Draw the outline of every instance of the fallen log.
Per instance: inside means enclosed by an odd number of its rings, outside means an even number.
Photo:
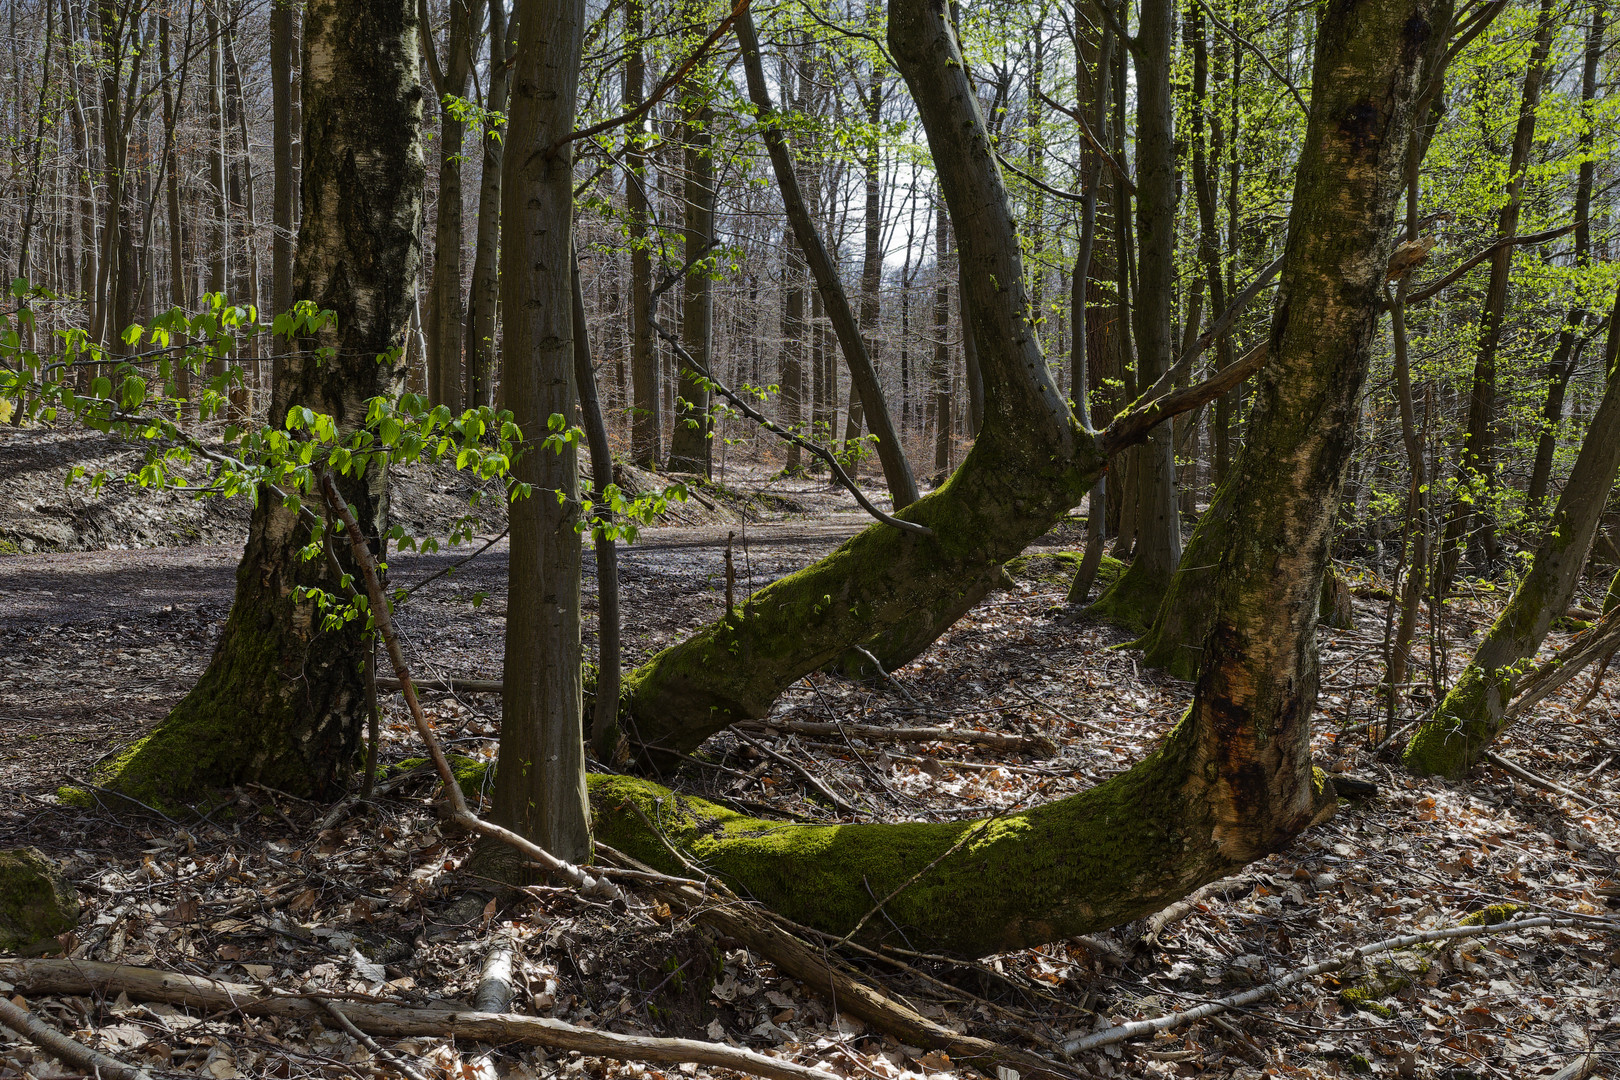
[[[383,1003],[344,1001],[341,1012],[357,1028],[368,1034],[392,1037],[453,1037],[496,1043],[528,1043],[600,1057],[668,1064],[690,1062],[735,1070],[774,1080],[827,1080],[829,1073],[745,1049],[695,1040],[632,1035],[585,1028],[550,1018],[450,1009],[413,1008]],[[28,994],[127,994],[132,998],[249,1015],[300,1018],[330,1017],[319,998],[292,995],[263,987],[132,966],[70,960],[5,960],[0,960],[0,977]]]

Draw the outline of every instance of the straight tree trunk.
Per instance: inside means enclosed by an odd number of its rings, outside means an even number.
[[[294,145],[297,139],[294,127],[293,107],[295,30],[293,0],[273,0],[270,12],[273,169],[273,215],[271,304],[272,316],[289,312],[294,302],[293,289],[294,250],[298,181],[294,160]],[[284,357],[291,349],[291,342],[279,334],[273,341],[272,387],[280,380]]]
[[[590,856],[590,827],[585,790],[581,678],[579,489],[575,443],[567,442],[554,451],[541,446],[550,417],[573,418],[576,404],[574,332],[572,289],[572,144],[556,145],[574,130],[584,15],[584,0],[520,0],[515,15],[519,24],[509,135],[516,147],[541,148],[516,157],[503,189],[502,305],[508,403],[529,445],[515,463],[515,478],[534,487],[533,495],[512,504],[510,591],[504,667],[502,729],[491,819],[571,863]]]
[[[1137,78],[1137,229],[1139,280],[1133,309],[1139,386],[1151,386],[1170,366],[1176,206],[1175,185],[1175,151],[1171,126],[1170,75],[1174,0],[1143,0],[1134,50]],[[1174,430],[1161,427],[1138,452],[1137,487],[1137,543],[1130,567],[1087,611],[1100,618],[1138,632],[1147,630],[1181,559],[1181,535],[1176,493]]]
[[[862,98],[866,111],[867,132],[862,161],[864,188],[864,249],[861,280],[860,328],[868,354],[875,369],[880,360],[881,308],[881,293],[883,262],[881,180],[881,147],[878,128],[884,96],[885,83],[874,62]],[[843,442],[846,450],[861,434],[863,426],[863,410],[858,387],[852,378]]]
[[[1500,554],[1490,502],[1496,489],[1497,355],[1499,351],[1514,250],[1512,239],[1517,235],[1525,173],[1533,143],[1538,108],[1545,83],[1555,21],[1554,0],[1541,0],[1533,43],[1525,77],[1510,158],[1505,203],[1498,215],[1498,240],[1503,242],[1490,259],[1490,275],[1481,316],[1482,329],[1475,359],[1467,425],[1464,433],[1459,472],[1463,489],[1451,508],[1440,552],[1440,572],[1436,587],[1441,596],[1449,592],[1456,575],[1461,551],[1472,530],[1478,529],[1478,546],[1487,565],[1495,563]]]
[[[715,198],[711,127],[714,113],[705,105],[705,86],[693,85],[684,104],[686,137],[685,188],[683,203],[685,261],[691,268],[685,277],[682,316],[682,343],[687,352],[701,363],[706,371],[712,370],[713,310],[712,262],[703,255],[715,242]],[[711,475],[712,426],[709,417],[709,391],[699,375],[681,367],[677,407],[669,454],[669,470]]]
[[[938,486],[946,481],[951,465],[951,449],[952,405],[949,335],[950,326],[949,219],[947,207],[942,199],[937,210],[934,318],[934,349],[930,372],[931,396],[928,408],[928,414],[934,437],[934,486]]]
[[[333,416],[341,432],[363,424],[369,398],[396,395],[403,385],[404,367],[376,362],[389,349],[403,346],[421,254],[419,243],[424,172],[420,151],[421,89],[418,79],[416,9],[411,0],[310,0],[306,8],[303,94],[308,166],[302,182],[303,211],[294,276],[294,293],[338,314],[336,324],[288,355],[273,393],[269,422],[278,428],[294,403]],[[304,519],[268,490],[260,492],[237,577],[237,593],[218,648],[199,682],[156,729],[105,768],[102,783],[154,806],[171,806],[214,789],[252,781],[302,796],[331,796],[353,773],[367,709],[364,667],[370,650],[358,623],[326,631],[312,603],[296,599],[299,587],[342,588],[328,560],[301,558],[311,532]],[[340,486],[376,551],[386,518],[386,478],[377,467],[363,476],[340,478]],[[334,359],[316,364],[316,347],[334,349]]]
[[[1407,746],[1403,761],[1414,772],[1459,779],[1477,764],[1500,731],[1522,662],[1535,656],[1553,620],[1567,611],[1620,466],[1620,378],[1615,378],[1615,366],[1620,360],[1620,294],[1618,290],[1610,318],[1604,362],[1609,384],[1591,423],[1570,477],[1561,492],[1548,529],[1529,570],[1433,717],[1422,725]]]
[[[625,160],[626,192],[630,254],[630,330],[631,373],[634,399],[631,430],[631,461],[639,467],[655,469],[662,458],[662,407],[659,362],[652,326],[652,266],[648,235],[649,205],[646,183],[645,127],[639,118],[627,126]],[[627,0],[625,33],[631,50],[626,64],[623,103],[627,111],[636,109],[645,98],[645,57],[643,51],[643,0]]]
[[[804,347],[806,335],[805,308],[805,266],[801,252],[792,232],[788,231],[782,239],[785,253],[783,276],[784,304],[782,328],[783,344],[780,361],[780,392],[782,421],[789,429],[803,434],[804,410]],[[794,476],[803,470],[802,449],[795,443],[787,447],[787,462],[783,471]]]
[[[461,286],[462,219],[462,167],[465,125],[450,100],[465,98],[470,72],[475,0],[448,0],[449,22],[441,66],[426,20],[426,0],[422,0],[423,22],[422,41],[439,104],[439,182],[433,258],[429,289],[427,338],[428,342],[428,392],[431,402],[447,406],[454,415],[462,412],[464,377],[461,347],[465,326]]]
[[[1584,123],[1577,142],[1581,159],[1579,166],[1574,209],[1576,267],[1584,268],[1590,264],[1590,212],[1596,165],[1594,153],[1596,125],[1592,110],[1597,87],[1599,63],[1602,56],[1607,16],[1606,3],[1600,0],[1591,6],[1584,57],[1581,90],[1581,112]],[[1585,321],[1586,312],[1579,302],[1570,309],[1561,327],[1558,342],[1548,366],[1547,389],[1542,418],[1542,425],[1526,499],[1532,513],[1540,513],[1545,502],[1564,409],[1564,399],[1579,351],[1576,346],[1577,331]]]
[[[495,341],[499,292],[498,253],[501,224],[502,183],[506,132],[493,124],[483,132],[481,181],[468,315],[468,335],[465,349],[468,386],[467,404],[471,407],[494,407],[496,362]],[[508,23],[504,0],[489,0],[489,78],[485,109],[505,113],[510,93],[512,66],[507,62],[515,51],[514,26]]]
[[[167,13],[159,16],[159,57],[165,127],[169,133],[166,148],[165,190],[167,219],[170,302],[174,308],[186,309],[189,305],[183,249],[183,225],[181,209],[180,160],[175,134],[178,130],[179,118],[176,105],[175,81],[171,67],[171,24]],[[189,366],[176,364],[175,381],[175,395],[189,402],[192,392]],[[183,344],[183,336],[175,343]]]

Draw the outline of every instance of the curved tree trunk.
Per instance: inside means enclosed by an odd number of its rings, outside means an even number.
[[[875,524],[819,562],[758,592],[736,612],[656,656],[625,680],[626,729],[653,753],[689,750],[734,721],[762,716],[791,682],[865,644],[886,667],[914,656],[992,587],[1002,563],[1045,532],[1093,486],[1109,453],[1128,443],[1112,433],[1096,438],[1077,425],[1052,382],[1027,316],[1018,245],[1000,174],[987,152],[988,137],[943,15],[906,0],[891,8],[890,43],[921,111],[954,225],[986,387],[985,429],[949,482],[898,515],[934,530],[930,537]],[[1292,638],[1302,618],[1314,628],[1326,533],[1352,434],[1353,403],[1370,344],[1401,161],[1384,140],[1399,135],[1401,148],[1431,9],[1428,0],[1364,0],[1341,5],[1357,27],[1393,19],[1393,40],[1420,39],[1398,52],[1325,31],[1318,49],[1328,57],[1317,92],[1327,119],[1314,120],[1295,196],[1295,229],[1272,346],[1274,363],[1261,400],[1273,402],[1256,430],[1258,463],[1234,479],[1234,504],[1252,541],[1224,557],[1272,561],[1228,572],[1255,575],[1245,586],[1219,584],[1229,695],[1242,677],[1268,695],[1254,705],[1280,708],[1282,685],[1295,686],[1291,708],[1311,700]],[[1242,673],[1231,665],[1275,662],[1287,671]],[[1311,600],[1294,613],[1292,591],[1304,590]],[[1308,572],[1303,586],[1271,579]],[[1216,709],[1211,722],[1237,715]],[[1316,417],[1322,430],[1302,426]]]
[[[979,822],[807,826],[758,821],[621,776],[598,778],[592,794],[603,839],[655,865],[678,869],[648,820],[730,884],[800,922],[831,933],[903,938],[913,947],[982,954],[1052,941],[1139,917],[1277,848],[1332,805],[1309,764],[1309,719],[1314,705],[1316,600],[1377,322],[1411,104],[1438,28],[1448,23],[1444,0],[1338,0],[1321,20],[1311,120],[1294,193],[1287,257],[1271,334],[1273,358],[1259,379],[1249,456],[1231,484],[1234,521],[1245,540],[1222,553],[1216,619],[1193,706],[1160,748],[1124,775],[1056,803]],[[1010,221],[991,159],[969,152],[986,137],[942,11],[922,0],[894,0],[889,45],[918,103],[958,227],[975,316],[994,378],[985,435],[943,493],[920,500],[906,515],[945,527],[937,509],[966,477],[977,481],[991,458],[973,456],[1008,428],[1007,402],[1018,395],[1038,406],[1045,388],[1039,376],[1009,386],[1005,364],[1033,339],[1002,336],[1021,312],[995,295],[988,267],[1015,257],[1016,246],[983,244]],[[876,541],[868,533],[798,577],[773,586],[782,601],[807,602],[839,563],[858,572]],[[1070,426],[1071,466],[1059,476],[1076,499],[1099,449]],[[887,531],[890,538],[945,548],[948,533],[928,541]],[[852,598],[837,595],[824,606],[839,619]],[[906,566],[921,567],[917,551],[890,550]],[[887,897],[882,919],[866,919],[875,897]],[[1034,435],[1058,433],[1035,412]],[[958,511],[979,502],[963,486]],[[798,617],[814,627],[820,615],[806,611]]]
[[[1430,720],[1421,726],[1407,747],[1403,761],[1415,772],[1460,778],[1482,758],[1490,742],[1501,732],[1520,663],[1536,654],[1553,620],[1568,608],[1620,465],[1620,381],[1613,372],[1620,355],[1620,295],[1619,291],[1610,321],[1604,361],[1609,377],[1606,392],[1585,437],[1571,475],[1559,497],[1546,537],[1537,551],[1529,571],[1475,653],[1469,665]]]
[[[363,423],[368,398],[400,392],[404,366],[377,363],[378,356],[403,344],[421,255],[419,240],[424,172],[419,143],[422,96],[418,78],[416,9],[411,0],[311,0],[306,9],[305,33],[303,214],[294,273],[294,293],[338,314],[337,324],[284,358],[274,387],[270,421],[277,426],[293,403],[332,415],[344,431]],[[207,787],[254,781],[299,795],[328,794],[343,784],[353,767],[367,708],[364,668],[368,653],[359,623],[326,632],[313,605],[293,599],[300,585],[340,590],[329,560],[303,561],[298,553],[310,538],[306,523],[268,490],[259,493],[224,635],[202,679],[157,728],[106,769],[104,784],[154,805],[198,794]],[[377,469],[360,479],[344,478],[342,492],[376,547],[386,515],[386,478]],[[333,348],[335,357],[317,365],[315,348]]]

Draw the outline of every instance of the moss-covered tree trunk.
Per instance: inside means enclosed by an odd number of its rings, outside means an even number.
[[[1554,619],[1568,609],[1620,464],[1620,379],[1613,374],[1620,357],[1620,295],[1610,319],[1604,360],[1610,381],[1585,437],[1571,474],[1560,495],[1547,532],[1526,575],[1476,651],[1470,663],[1429,721],[1423,724],[1408,744],[1403,761],[1415,772],[1460,778],[1481,759],[1491,741],[1500,733],[1520,665],[1535,655]]]
[[[508,137],[511,146],[529,148],[514,156],[503,190],[502,301],[506,396],[527,446],[515,463],[515,477],[534,491],[511,506],[511,549],[499,761],[492,811],[493,821],[528,838],[560,858],[576,863],[589,857],[590,831],[585,799],[581,677],[579,492],[576,445],[568,441],[554,450],[543,446],[549,418],[575,416],[572,268],[572,151],[564,141],[574,128],[584,13],[583,0],[521,0],[516,12],[519,36]]]
[[[932,529],[928,537],[877,524],[851,539],[823,560],[756,593],[737,610],[655,657],[625,680],[628,733],[654,751],[688,751],[733,721],[763,716],[781,691],[802,675],[839,660],[863,644],[887,667],[915,656],[994,585],[1003,563],[1041,535],[1093,485],[1108,454],[1124,443],[1092,436],[1076,424],[1053,384],[1027,317],[1018,248],[999,173],[987,152],[988,138],[943,18],[916,11],[908,4],[891,9],[890,35],[922,114],[957,234],[970,316],[980,349],[986,389],[985,427],[963,464],[944,486],[898,515]],[[1306,214],[1310,231],[1330,237],[1340,228],[1346,248],[1366,260],[1388,255],[1384,234],[1370,234],[1390,216],[1382,176],[1365,178],[1348,208],[1327,179],[1303,171],[1296,215]],[[1368,56],[1365,67],[1335,77],[1364,79],[1339,94],[1364,93],[1372,99],[1368,122],[1405,125],[1405,83],[1418,61]],[[1314,311],[1296,334],[1313,328],[1327,343],[1284,342],[1291,348],[1364,361],[1362,328],[1338,329],[1327,312]],[[1327,122],[1312,149],[1335,160],[1324,168],[1382,170],[1390,151],[1370,133],[1345,152],[1330,137],[1337,129]],[[1345,289],[1360,288],[1364,267],[1359,262],[1319,272]],[[1312,477],[1311,500],[1336,494],[1338,472]],[[1356,45],[1328,33],[1323,47],[1350,52]],[[1257,456],[1260,462],[1283,462],[1285,447]],[[1335,448],[1348,451],[1349,431],[1334,430]],[[1274,470],[1263,473],[1281,483],[1306,482]],[[1346,371],[1334,371],[1336,392],[1345,393]],[[1362,296],[1333,301],[1359,312]],[[1376,317],[1377,296],[1367,300],[1367,319]],[[1311,251],[1308,257],[1326,259],[1335,253]],[[1321,416],[1324,405],[1299,416]],[[1308,588],[1319,587],[1320,566]]]
[[[895,894],[861,931],[870,939],[901,935],[914,946],[980,954],[1058,939],[1139,917],[1280,846],[1327,808],[1309,759],[1309,719],[1315,702],[1317,594],[1373,340],[1412,99],[1448,11],[1446,0],[1334,0],[1321,22],[1309,128],[1294,191],[1287,256],[1271,336],[1272,361],[1259,380],[1250,454],[1230,482],[1235,532],[1215,581],[1216,617],[1193,706],[1160,748],[1122,776],[1054,804],[981,822],[805,826],[755,820],[621,776],[599,778],[592,791],[599,833],[610,843],[659,866],[672,860],[646,821],[738,889],[803,923],[839,934],[854,931],[879,897]],[[1005,304],[992,269],[1016,257],[1017,245],[985,243],[1011,224],[978,111],[942,9],[922,0],[895,0],[890,9],[889,44],[919,106],[962,243],[976,329],[986,347],[989,416],[975,456],[1013,426],[1008,403],[1021,399],[1036,437],[1033,461],[1003,443],[966,463],[943,492],[918,502],[906,515],[946,529],[952,513],[1004,515],[1003,527],[1050,503],[1009,514],[1013,480],[991,487],[991,466],[1040,465],[1069,441],[1072,465],[1047,465],[1043,478],[1079,499],[1099,450],[1056,414],[1042,414],[1044,366],[1023,379],[1007,363],[1033,344],[1018,324],[1022,297]],[[829,594],[818,611],[814,595],[839,579],[894,592],[870,567],[880,551],[911,574],[913,588],[947,557],[964,558],[967,545],[954,530],[926,540],[892,531],[858,538],[823,563],[780,585],[760,619],[798,603],[797,620],[813,628],[843,619],[867,597],[858,587]],[[746,636],[747,612],[726,624]]]
[[[416,9],[412,0],[311,0],[306,8],[303,63],[304,153],[301,224],[294,273],[295,296],[336,312],[338,323],[285,357],[276,370],[270,421],[278,425],[294,403],[331,415],[345,431],[363,423],[369,398],[398,393],[405,377],[402,363],[378,363],[379,356],[402,345],[421,259],[419,240],[424,170],[418,138],[421,118]],[[358,624],[326,632],[313,605],[293,599],[300,585],[340,590],[329,560],[302,561],[298,552],[310,539],[307,522],[263,489],[254,510],[231,611],[218,649],[198,683],[159,726],[107,769],[102,782],[146,802],[185,799],[208,787],[255,781],[299,795],[321,795],[340,787],[352,768],[366,711],[364,668],[367,654]],[[386,478],[377,471],[342,481],[343,493],[375,545],[386,515]],[[333,348],[335,356],[317,364],[315,348]]]

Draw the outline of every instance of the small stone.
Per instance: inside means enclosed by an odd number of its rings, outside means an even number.
[[[77,895],[54,864],[35,848],[0,849],[0,952],[34,956],[57,949],[56,936],[76,928],[81,908]]]

